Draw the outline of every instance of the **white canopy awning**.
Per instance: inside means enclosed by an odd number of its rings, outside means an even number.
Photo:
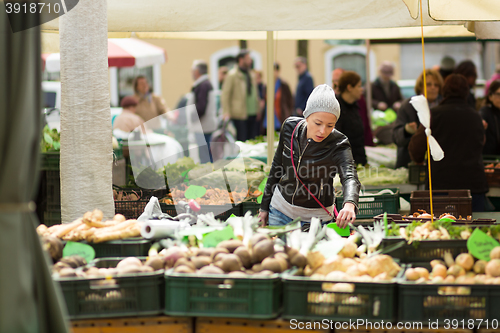
[[[314,1],[292,0],[215,0],[209,1],[187,0],[182,1],[174,0],[150,0],[143,2],[132,0],[108,0],[108,32],[185,32],[208,31],[266,31],[329,30],[361,29],[420,26],[420,20],[415,20],[409,15],[407,6],[400,0],[348,0],[318,0]],[[429,26],[448,24],[456,25],[464,22],[439,22],[432,19],[429,15],[424,14],[424,25]],[[42,25],[42,31],[57,31],[59,27],[59,18]]]

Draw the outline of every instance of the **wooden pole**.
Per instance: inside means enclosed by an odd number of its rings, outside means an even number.
[[[274,77],[274,40],[273,31],[267,31],[267,139],[268,145],[267,164],[271,165],[274,154],[274,92],[275,88]]]

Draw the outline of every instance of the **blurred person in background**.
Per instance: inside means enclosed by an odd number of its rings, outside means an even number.
[[[477,69],[475,64],[470,60],[465,60],[461,62],[455,69],[454,73],[463,75],[467,81],[469,88],[469,93],[467,98],[467,102],[472,108],[476,109],[476,100],[473,89],[475,85],[477,77]]]
[[[366,100],[364,95],[364,93],[358,101],[359,112],[363,122],[364,132],[364,146],[374,146],[373,139],[373,134],[371,129]],[[332,87],[336,94],[336,96],[340,94],[339,86],[339,82],[341,75],[346,71],[341,68],[337,68],[332,71]]]
[[[486,141],[483,150],[483,154],[488,155],[500,155],[500,80],[495,80],[489,85],[489,89],[485,100],[485,104],[479,111],[482,118],[485,123],[486,135]]]
[[[120,105],[123,109],[120,115],[115,118],[113,124],[113,130],[117,129],[121,130],[125,132],[131,132],[138,127],[144,124],[144,120],[139,116],[136,113],[137,99],[133,96],[126,96],[121,101]]]
[[[229,70],[228,69],[226,66],[221,66],[218,71],[218,75],[219,89],[222,89],[222,86],[225,78]]]
[[[259,101],[259,108],[257,114],[257,119],[258,135],[265,135],[264,131],[266,120],[265,118],[267,105],[267,85],[263,81],[263,75],[262,71],[254,70],[256,86],[257,86]]]
[[[340,132],[347,136],[351,145],[352,152],[355,163],[365,165],[367,164],[367,159],[364,144],[364,131],[363,122],[359,110],[358,102],[363,95],[364,89],[362,85],[361,78],[358,74],[352,71],[345,71],[341,76],[339,80],[339,88],[340,94],[336,96],[340,106],[342,113],[337,122],[335,128]]]
[[[455,69],[455,61],[452,57],[448,56],[444,56],[441,60],[441,62],[439,68],[439,72],[443,79],[443,80],[450,74],[452,74]]]
[[[410,102],[410,98],[407,98],[402,104],[397,114],[397,118],[394,123],[393,136],[393,141],[398,146],[397,151],[397,155],[396,168],[407,167],[411,160],[408,149],[408,146],[411,138],[416,132],[420,123],[415,109]],[[443,80],[439,72],[433,69],[427,69],[425,72],[426,76],[427,98],[430,108],[437,106],[442,99],[441,95],[443,87]],[[424,90],[423,71],[416,81],[415,90],[416,95],[424,95]]]
[[[280,66],[278,63],[274,63],[274,78],[275,86],[274,93],[275,91],[274,104],[275,122],[274,126],[276,131],[280,131],[281,127],[285,120],[293,114],[294,102],[291,90],[289,85],[279,76],[280,70]],[[265,128],[267,128],[267,115],[264,120]]]
[[[252,60],[248,50],[242,49],[236,57],[237,65],[232,68],[228,73],[224,81],[222,88],[221,105],[225,118],[230,118],[235,126],[237,134],[236,137],[238,141],[244,141],[254,138],[257,134],[258,130],[256,120],[257,113],[259,109],[258,91],[255,82],[252,77],[251,70]]]
[[[196,113],[191,114],[191,121],[195,123],[194,129],[197,146],[200,147],[199,151],[200,163],[212,162],[209,152],[210,148],[211,135],[217,128],[217,120],[215,96],[213,94],[213,88],[208,76],[208,67],[206,62],[202,60],[195,60],[192,67],[192,77],[194,81],[192,88],[192,94],[189,94],[187,105],[195,104],[196,109]],[[197,125],[198,121],[201,126],[201,128]]]
[[[492,82],[496,80],[500,80],[500,64],[497,64],[496,67],[495,72],[491,77],[485,84],[485,93],[487,94],[489,91],[489,87]]]
[[[155,130],[161,129],[160,119],[155,118],[166,113],[167,111],[164,100],[160,97],[152,93],[147,79],[146,77],[141,75],[136,77],[133,84],[136,99],[139,101],[136,107],[136,113],[146,122],[148,127]]]
[[[340,68],[337,68],[332,71],[332,87],[336,95],[339,95],[340,93],[338,85],[341,76],[344,72],[344,69]]]
[[[432,133],[444,152],[444,158],[440,161],[434,161],[431,156],[432,184],[432,190],[469,189],[472,196],[472,212],[479,212],[484,211],[486,202],[486,194],[488,187],[483,164],[482,153],[485,136],[485,131],[481,117],[466,101],[469,93],[469,84],[463,76],[458,74],[450,74],[444,82],[443,91],[443,99],[439,105],[431,109],[431,128]],[[427,149],[427,139],[424,128],[421,124],[411,139],[408,147],[411,158],[417,163],[424,163]]]
[[[299,76],[295,96],[295,111],[297,116],[303,116],[303,112],[305,109],[307,100],[314,88],[313,78],[312,77],[308,70],[307,61],[306,57],[298,57],[295,61],[295,68]]]
[[[377,110],[384,111],[390,108],[397,112],[403,99],[399,86],[392,79],[394,72],[394,68],[393,64],[387,61],[383,61],[379,68],[379,77],[371,84],[372,92],[372,107]]]

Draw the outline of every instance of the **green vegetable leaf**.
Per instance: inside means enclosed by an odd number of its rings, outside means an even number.
[[[60,142],[56,141],[54,141],[53,144],[54,149],[57,151],[61,150],[60,149]]]
[[[264,192],[265,188],[265,187],[267,183],[268,178],[266,176],[259,185],[258,187],[259,191]]]
[[[204,196],[206,192],[206,188],[202,187],[203,186],[192,185],[188,187],[188,188],[185,192],[185,197],[188,199],[195,199],[200,198]]]
[[[43,133],[44,139],[46,142],[47,143],[50,145],[54,144],[53,143],[53,140],[51,136],[47,133],[45,132]]]
[[[259,203],[260,204],[261,203],[263,198],[263,194],[262,194],[256,198],[258,204]]]

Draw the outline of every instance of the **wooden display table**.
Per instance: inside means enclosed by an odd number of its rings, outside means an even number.
[[[300,330],[295,324],[291,325],[289,320],[280,319],[272,320],[262,320],[240,319],[216,318],[205,318],[199,317],[196,318],[195,331],[197,333],[289,333],[298,331],[317,332],[322,332],[326,333],[331,331],[329,329],[309,330]]]
[[[194,318],[158,316],[159,317],[142,317],[120,318],[98,319],[76,320],[71,322],[71,328],[73,333],[163,333],[167,332],[172,333],[193,333],[193,322]]]

